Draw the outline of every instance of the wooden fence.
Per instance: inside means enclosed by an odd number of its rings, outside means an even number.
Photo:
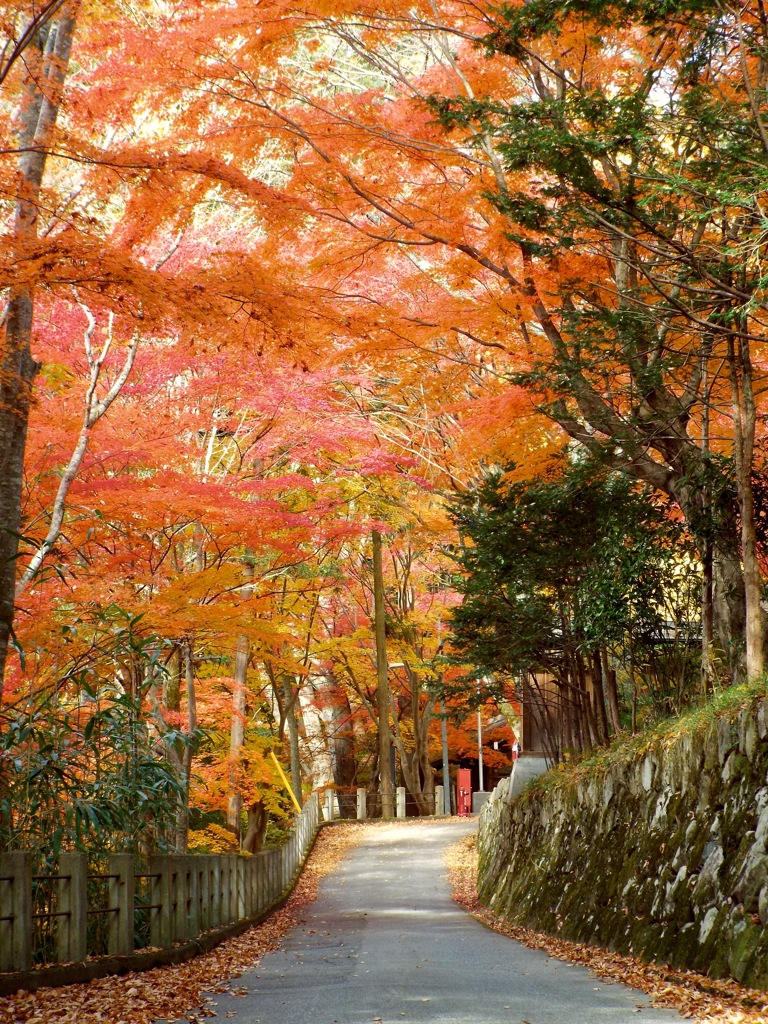
[[[104,872],[88,872],[86,853],[61,853],[56,874],[34,875],[32,852],[23,851],[0,854],[0,972],[28,972],[35,964],[80,962],[93,955],[128,955],[141,945],[164,949],[196,938],[200,934],[262,915],[286,893],[302,867],[319,825],[318,794],[312,794],[295,823],[292,836],[282,847],[251,855],[160,855],[151,857],[146,865],[138,866],[131,854],[115,854],[106,858]]]

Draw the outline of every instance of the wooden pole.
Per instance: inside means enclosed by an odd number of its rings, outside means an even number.
[[[386,647],[383,569],[382,562],[382,538],[378,530],[372,531],[375,633],[376,649],[379,761],[381,784],[381,817],[390,818],[394,816],[392,781],[390,772],[391,754],[391,735],[389,721],[389,710],[390,696]]]
[[[301,814],[301,807],[286,775],[278,761],[273,751],[270,751],[270,756],[272,759],[285,788],[289,795],[298,814]]]

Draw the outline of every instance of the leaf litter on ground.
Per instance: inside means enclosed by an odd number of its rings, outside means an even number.
[[[768,1024],[768,993],[751,989],[729,979],[713,979],[692,971],[674,969],[663,964],[647,963],[637,958],[551,936],[499,918],[480,903],[477,890],[477,856],[476,833],[456,841],[446,850],[445,862],[454,901],[491,929],[514,939],[531,948],[543,950],[551,957],[587,967],[598,977],[607,981],[624,983],[650,995],[655,1005],[676,1010],[685,1018],[703,1024]]]

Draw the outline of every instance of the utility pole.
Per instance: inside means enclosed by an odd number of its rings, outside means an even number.
[[[380,532],[374,529],[372,533],[374,600],[374,612],[376,651],[378,724],[381,812],[383,818],[394,818],[393,793],[390,764],[391,760],[391,737],[389,721],[389,709],[390,697],[386,648],[383,568],[382,563],[382,541]]]

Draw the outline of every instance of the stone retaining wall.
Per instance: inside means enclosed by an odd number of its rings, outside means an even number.
[[[511,804],[506,799],[506,779],[499,785],[480,814],[480,898],[495,914],[539,930],[721,977],[729,975],[754,987],[768,989],[768,699],[759,699],[751,708],[688,728],[679,738],[662,737],[643,750],[606,758],[606,764],[547,776]]]

